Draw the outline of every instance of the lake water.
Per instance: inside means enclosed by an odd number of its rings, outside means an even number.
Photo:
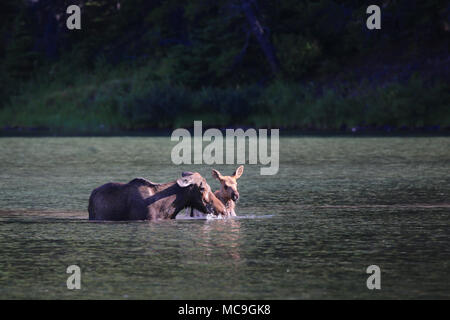
[[[241,197],[237,207],[238,218],[223,220],[177,220],[153,222],[88,222],[87,217],[87,202],[92,189],[109,181],[126,182],[139,175],[155,182],[173,181],[185,170],[201,172],[215,191],[219,185],[210,175],[212,167],[230,175],[237,166],[173,165],[169,158],[174,143],[167,137],[0,138],[0,299],[57,299],[313,299],[355,298],[370,299],[389,298],[450,298],[450,137],[420,138],[280,138],[280,172],[274,176],[260,176],[259,165],[246,165],[238,186]],[[77,264],[81,269],[81,290],[68,290],[66,267]],[[381,290],[368,290],[366,267],[377,264],[381,269]]]

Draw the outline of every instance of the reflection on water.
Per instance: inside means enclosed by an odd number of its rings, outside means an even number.
[[[240,221],[233,219],[227,219],[225,220],[207,220],[202,229],[202,240],[200,244],[205,250],[205,255],[211,256],[213,252],[214,252],[219,248],[226,250],[227,255],[238,263],[240,260],[239,248],[240,242]]]
[[[92,189],[108,181],[126,182],[139,175],[156,182],[172,181],[183,171],[200,171],[215,191],[220,185],[210,177],[211,166],[175,166],[169,163],[171,147],[167,138],[6,138],[0,141],[0,298],[119,299],[222,299],[397,298],[450,298],[450,231],[449,224],[450,202],[450,138],[281,138],[280,143],[280,170],[277,176],[259,176],[259,166],[248,166],[239,183],[241,198],[237,208],[238,217],[224,220],[188,219],[152,222],[91,222],[87,220],[87,200]],[[366,288],[366,267],[373,264],[380,266],[382,275],[382,291],[371,291]],[[82,273],[81,290],[72,292],[66,288],[66,267],[73,264],[80,265]],[[230,169],[225,166],[212,166],[220,171]]]

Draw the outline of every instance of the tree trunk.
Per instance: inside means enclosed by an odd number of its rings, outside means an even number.
[[[267,35],[261,25],[257,19],[255,12],[249,0],[241,0],[241,8],[245,15],[247,22],[249,23],[251,32],[254,34],[274,74],[279,71],[279,62],[276,56],[274,47],[272,45]]]

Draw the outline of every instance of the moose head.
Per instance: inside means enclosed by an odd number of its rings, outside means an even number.
[[[211,213],[217,215],[221,214],[224,215],[226,214],[225,206],[215,195],[211,190],[211,188],[204,178],[198,173],[188,172],[183,172],[181,178],[177,179],[176,183],[183,188],[188,188],[188,194],[186,205],[193,208],[198,210],[204,213]]]
[[[243,165],[236,169],[234,173],[230,176],[223,176],[218,170],[212,169],[212,176],[220,181],[221,187],[219,191],[215,193],[221,201],[225,204],[230,201],[237,202],[239,198],[239,193],[237,187],[237,179],[239,179],[243,173],[244,167]]]

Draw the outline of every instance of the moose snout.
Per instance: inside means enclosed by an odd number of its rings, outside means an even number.
[[[235,201],[237,201],[239,198],[239,193],[237,192],[233,192],[232,196],[232,200]]]

